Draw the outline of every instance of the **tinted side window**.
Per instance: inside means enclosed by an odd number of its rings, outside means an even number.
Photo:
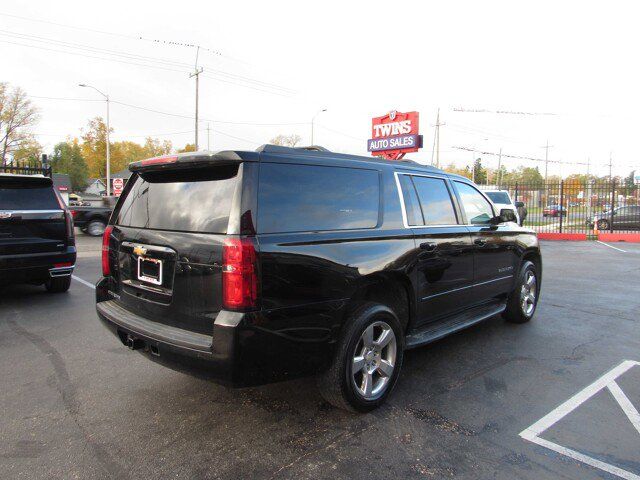
[[[360,169],[302,165],[262,163],[260,167],[258,202],[258,233],[269,233],[374,228],[378,222],[379,200],[379,176],[377,171]]]
[[[478,190],[468,184],[456,181],[455,183],[460,197],[461,202],[467,217],[468,222],[472,224],[487,224],[493,216],[493,209],[487,200],[482,196]]]
[[[436,178],[413,176],[412,179],[418,194],[425,225],[453,225],[457,224],[457,220],[451,196],[444,180]]]
[[[407,222],[409,226],[420,226],[424,225],[424,221],[415,189],[410,175],[397,175],[401,186],[406,216],[407,216]]]

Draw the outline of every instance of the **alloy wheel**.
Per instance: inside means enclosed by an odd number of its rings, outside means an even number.
[[[389,384],[395,368],[397,352],[397,340],[394,332],[390,325],[383,321],[376,321],[368,326],[363,332],[356,346],[351,368],[351,378],[356,391],[364,400],[375,400],[383,394]]]
[[[536,302],[537,284],[535,275],[533,271],[528,270],[525,276],[525,280],[522,286],[520,295],[522,312],[528,317],[532,315],[535,308]]]

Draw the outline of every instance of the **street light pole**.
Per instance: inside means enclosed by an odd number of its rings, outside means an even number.
[[[106,192],[107,196],[111,195],[110,168],[110,124],[109,101],[109,96],[96,88],[90,85],[84,84],[79,84],[80,87],[92,88],[104,97],[106,101]]]
[[[328,109],[324,108],[319,111],[312,117],[311,126],[311,144],[313,147],[314,143],[314,122],[316,117],[322,113],[328,111],[326,110]]]

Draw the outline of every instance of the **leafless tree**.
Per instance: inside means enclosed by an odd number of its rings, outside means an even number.
[[[27,97],[26,93],[21,88],[17,87],[11,91],[7,83],[0,83],[0,165],[5,165],[14,151],[20,147],[23,142],[32,140],[32,136],[29,133],[29,128],[37,122],[39,118],[38,110]]]
[[[287,135],[283,135],[281,134],[271,139],[269,143],[282,146],[294,147],[301,141],[301,137],[297,134]]]

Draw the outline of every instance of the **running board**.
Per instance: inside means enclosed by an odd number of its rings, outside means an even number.
[[[405,348],[408,349],[419,347],[438,340],[448,335],[476,324],[491,317],[501,313],[506,309],[506,302],[501,302],[475,308],[446,320],[436,321],[417,331],[411,334],[406,336]]]

